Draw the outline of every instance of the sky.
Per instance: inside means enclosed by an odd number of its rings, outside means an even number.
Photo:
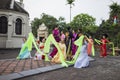
[[[57,20],[60,16],[64,17],[66,22],[69,23],[70,21],[70,14],[69,16],[70,12],[69,5],[67,5],[67,0],[23,0],[25,8],[29,13],[30,15],[30,21],[32,21],[35,17],[40,18],[40,15],[43,13],[45,13],[53,16],[57,18]],[[109,4],[110,6],[113,2],[113,1],[118,3],[120,6],[120,0],[75,0],[74,4],[75,4],[72,8],[72,16],[71,16],[73,20],[73,17],[77,15],[82,13],[86,13],[94,17],[95,19],[96,17],[96,24],[99,25],[103,19],[105,20],[109,18],[109,11],[110,13]],[[15,0],[18,1],[20,0]]]

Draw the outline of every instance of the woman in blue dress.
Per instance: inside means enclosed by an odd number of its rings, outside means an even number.
[[[31,55],[30,51],[29,51],[27,46],[25,46],[25,42],[27,41],[26,36],[24,39],[23,37],[23,41],[24,43],[22,45],[21,51],[20,52],[17,58],[17,59],[21,59],[32,58]],[[22,49],[22,48],[23,48],[23,52]],[[26,48],[24,48],[22,47],[24,47]]]

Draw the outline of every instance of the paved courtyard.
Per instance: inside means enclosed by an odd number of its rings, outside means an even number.
[[[120,80],[120,56],[108,56],[105,58],[101,58],[97,56],[98,57],[93,58],[96,60],[91,62],[90,63],[89,67],[80,69],[77,69],[72,66],[73,67],[64,68],[57,70],[51,71],[46,73],[34,75],[27,77],[26,77],[19,79],[16,80]]]
[[[20,51],[20,49],[0,49],[0,60],[7,59],[15,59],[18,55]],[[31,53],[33,57],[36,51],[34,48],[31,52]]]
[[[120,80],[120,75],[119,77],[120,71],[120,56],[109,56],[109,55],[105,58],[100,58],[98,53],[97,52],[95,58],[94,56],[95,61],[90,62],[90,66],[86,68],[78,69],[72,67],[64,68],[59,64],[51,63],[52,62],[47,62],[40,60],[42,61],[36,61],[32,59],[17,60],[15,59],[18,54],[20,49],[15,49],[9,50],[10,49],[6,50],[0,50],[0,80],[14,80],[12,79],[21,80]],[[37,50],[32,50],[32,54],[33,56],[36,51]]]
[[[59,64],[56,64],[49,61],[39,60],[34,60],[33,58],[29,59],[17,60],[16,57],[18,56],[20,49],[0,49],[0,80],[8,80],[15,79],[27,76],[36,74],[52,70],[60,68],[61,68],[63,67]],[[31,52],[31,53],[33,57],[36,51],[34,48]]]
[[[0,75],[5,75],[13,73],[18,73],[24,71],[25,71],[33,69],[44,67],[55,65],[55,63],[48,62],[41,60],[28,59],[22,60],[10,59],[6,60],[8,59],[4,60],[0,60]]]

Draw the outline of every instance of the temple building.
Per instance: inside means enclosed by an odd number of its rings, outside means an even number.
[[[43,22],[39,27],[37,31],[37,39],[41,41],[42,38],[46,38],[47,40],[48,34],[48,28],[47,27]]]
[[[18,1],[20,2],[13,0],[0,0],[0,48],[20,48],[23,42],[22,40],[23,38],[28,36],[28,34],[31,30],[31,27],[29,25],[29,14],[24,8],[23,0]]]

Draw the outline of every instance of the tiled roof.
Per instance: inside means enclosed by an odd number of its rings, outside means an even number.
[[[18,12],[25,13],[29,15],[29,14],[25,9],[20,6],[19,5],[15,0],[13,9],[10,8],[11,2],[13,0],[0,0],[0,9],[9,10],[17,11]]]

